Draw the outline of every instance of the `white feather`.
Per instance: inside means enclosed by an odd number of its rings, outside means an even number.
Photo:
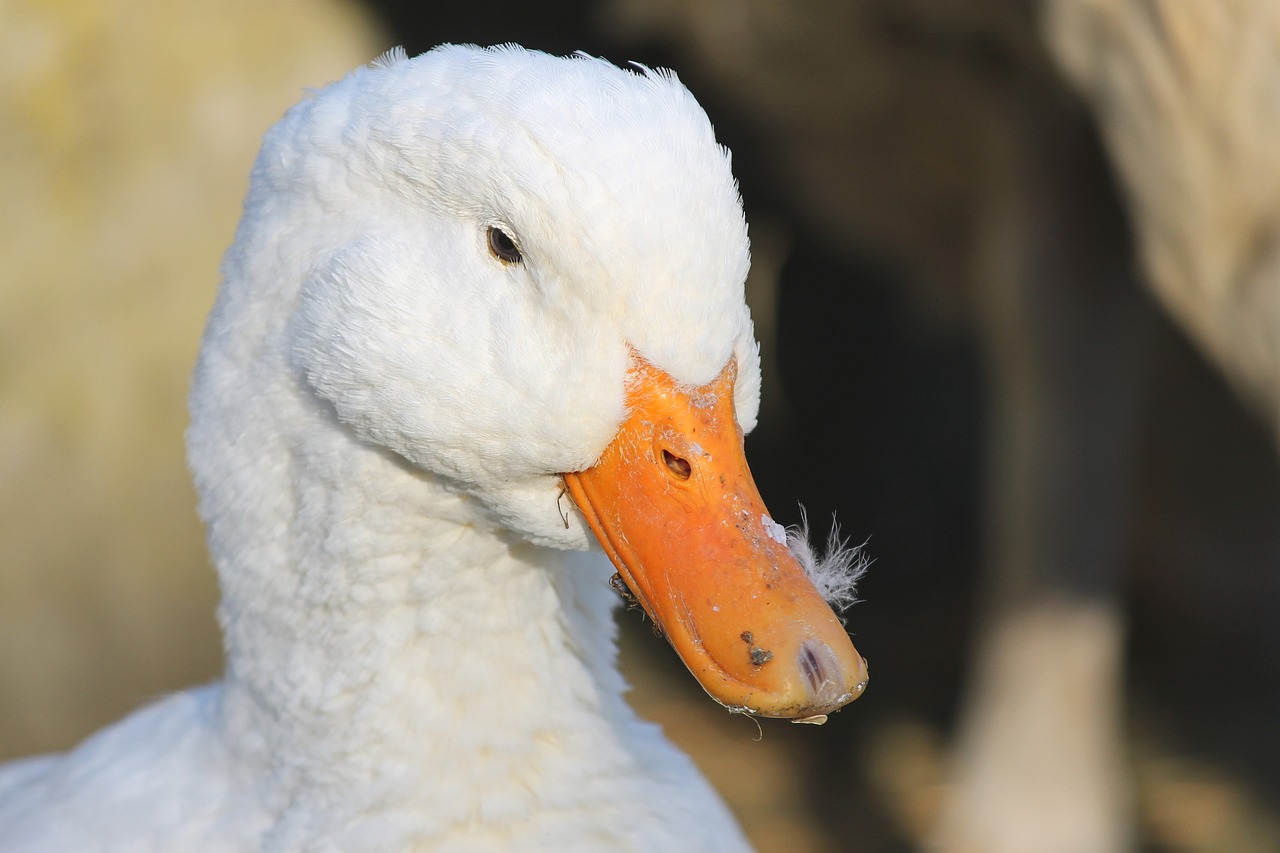
[[[824,554],[818,555],[809,543],[809,524],[806,511],[801,506],[801,523],[787,529],[787,545],[819,592],[836,611],[840,612],[857,603],[856,586],[871,564],[871,559],[865,554],[865,545],[851,546],[846,538],[841,536],[839,526],[833,516]]]

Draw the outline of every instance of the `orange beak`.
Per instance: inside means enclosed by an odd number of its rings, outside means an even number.
[[[867,684],[867,668],[843,627],[787,547],[783,530],[769,515],[748,468],[733,402],[737,363],[732,359],[717,379],[699,388],[680,387],[671,376],[635,355],[628,379],[629,415],[599,461],[586,471],[564,474],[565,485],[636,600],[663,631],[691,673],[714,699],[733,711],[816,722],[859,696]]]

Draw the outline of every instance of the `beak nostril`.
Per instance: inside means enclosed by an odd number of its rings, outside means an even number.
[[[688,480],[692,474],[691,464],[685,459],[675,455],[664,449],[662,451],[662,458],[671,474],[676,478],[680,480]]]

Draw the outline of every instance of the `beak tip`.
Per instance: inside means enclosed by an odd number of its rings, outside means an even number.
[[[851,648],[853,660],[841,660],[835,649],[821,640],[812,637],[801,644],[796,657],[796,663],[807,697],[806,707],[814,714],[826,714],[842,707],[860,696],[867,686],[868,676],[864,659]]]

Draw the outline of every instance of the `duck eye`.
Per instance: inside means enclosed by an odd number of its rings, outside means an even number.
[[[662,452],[662,458],[670,472],[674,477],[680,480],[688,480],[691,475],[691,464],[685,459],[677,456],[664,449]]]
[[[514,240],[501,229],[495,226],[490,226],[487,231],[487,235],[489,248],[494,257],[507,264],[516,264],[521,262],[522,255]]]

